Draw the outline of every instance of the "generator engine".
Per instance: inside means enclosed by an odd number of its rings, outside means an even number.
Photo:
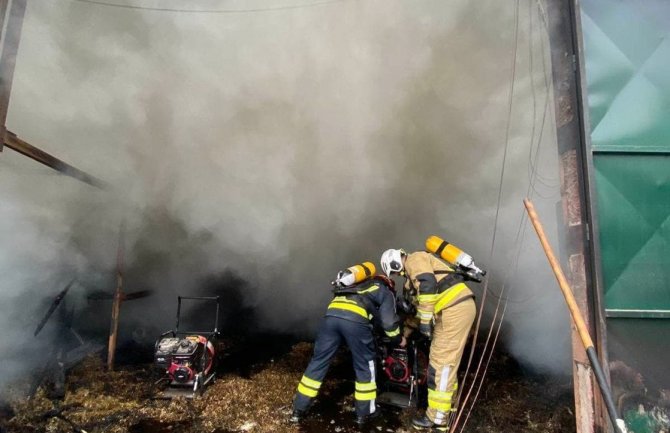
[[[411,372],[408,362],[408,355],[406,350],[401,348],[396,348],[385,358],[383,363],[384,367],[384,372],[388,380],[396,384],[408,386],[410,378]]]
[[[406,348],[393,348],[381,347],[379,382],[378,388],[380,392],[378,400],[382,404],[387,404],[398,407],[418,406],[419,400],[424,401],[425,399],[428,364],[427,349],[426,345],[411,340]]]
[[[195,379],[200,372],[206,377],[211,371],[215,357],[215,350],[214,345],[203,336],[197,335],[190,335],[182,338],[178,337],[165,337],[157,342],[155,356],[155,364],[166,371],[171,381],[181,384],[187,384]]]
[[[154,362],[157,367],[161,369],[165,376],[158,382],[167,381],[169,386],[163,393],[163,397],[171,398],[176,397],[192,398],[214,379],[216,361],[222,351],[223,347],[220,341],[220,334],[218,330],[219,306],[219,297],[186,297],[178,296],[176,325],[174,330],[168,331],[161,335],[155,345]],[[215,310],[214,329],[210,332],[182,331],[179,329],[181,313],[182,300],[203,301],[215,303]]]

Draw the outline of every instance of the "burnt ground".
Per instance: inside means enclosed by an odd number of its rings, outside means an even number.
[[[129,433],[274,432],[309,433],[324,432],[345,433],[357,431],[353,422],[353,375],[348,354],[344,351],[338,355],[309,418],[300,427],[286,423],[295,387],[311,355],[312,345],[308,343],[297,343],[284,338],[259,338],[231,345],[228,354],[219,369],[219,376],[201,397],[192,400],[178,399],[169,401],[154,398],[157,390],[153,383],[159,376],[144,353],[131,350],[131,356],[120,356],[121,365],[113,372],[106,371],[101,356],[90,356],[67,375],[66,394],[63,400],[49,400],[42,388],[33,399],[18,397],[22,391],[20,384],[13,391],[14,397],[0,407],[0,429],[14,433],[86,431],[90,432]],[[575,432],[571,378],[544,376],[525,371],[511,358],[499,352],[494,358],[486,381],[467,427],[466,432],[485,433],[512,431],[519,433],[568,433]],[[408,432],[412,410],[385,409],[382,418],[363,430],[372,432]]]

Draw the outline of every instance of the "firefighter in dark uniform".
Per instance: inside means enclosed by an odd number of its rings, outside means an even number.
[[[401,337],[398,317],[395,308],[395,298],[388,285],[391,281],[380,276],[373,277],[375,271],[373,263],[367,262],[340,272],[334,283],[334,298],[330,303],[317,335],[313,356],[299,383],[293,404],[293,413],[290,422],[299,422],[306,412],[317,395],[334,355],[341,344],[346,343],[352,354],[355,373],[355,400],[356,422],[362,424],[378,414],[375,402],[376,398],[375,344],[372,321],[373,317],[381,326],[392,344],[397,344]]]

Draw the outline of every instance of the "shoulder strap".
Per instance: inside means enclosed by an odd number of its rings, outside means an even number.
[[[336,287],[333,289],[333,293],[335,296],[348,295],[359,295],[369,293],[379,289],[381,285],[379,284],[375,284],[374,281],[367,280],[365,281],[353,286],[343,287]]]
[[[452,272],[450,274],[438,282],[437,285],[438,293],[440,293],[444,290],[454,285],[465,281],[465,278],[460,273]]]

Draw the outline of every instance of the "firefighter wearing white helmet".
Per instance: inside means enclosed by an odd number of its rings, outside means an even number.
[[[450,415],[452,411],[452,400],[458,388],[457,372],[470,331],[476,315],[476,308],[473,294],[464,282],[466,278],[458,270],[460,263],[447,263],[429,252],[419,251],[407,254],[403,249],[388,249],[381,255],[381,266],[386,276],[397,274],[406,277],[404,289],[411,294],[417,307],[417,316],[419,320],[419,333],[432,339],[430,349],[428,379],[428,407],[424,416],[413,419],[412,424],[416,429],[429,429],[433,431],[447,431]]]

